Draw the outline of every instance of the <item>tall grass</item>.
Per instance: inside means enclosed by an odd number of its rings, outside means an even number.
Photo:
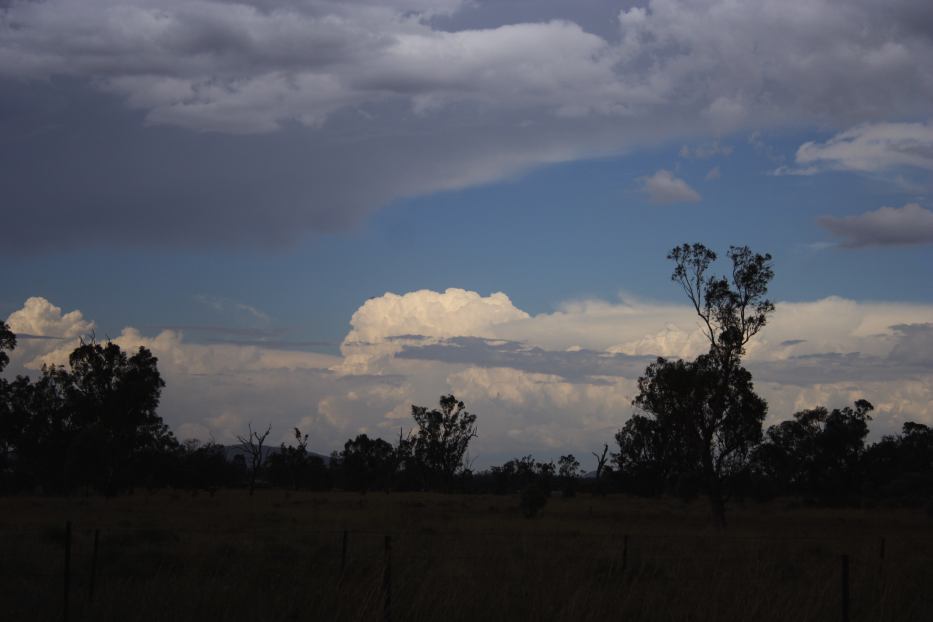
[[[223,491],[214,497],[163,493],[116,498],[0,498],[0,599],[4,620],[52,620],[61,618],[64,521],[74,522],[72,620],[383,620],[384,535],[392,535],[392,619],[398,620],[840,620],[840,554],[851,558],[851,620],[933,620],[933,522],[924,514],[895,510],[826,510],[789,507],[782,503],[734,508],[726,534],[711,530],[705,505],[623,497],[552,499],[538,519],[522,518],[516,497],[410,494],[288,493],[264,490],[252,497],[238,491]],[[92,604],[87,595],[94,527],[102,530],[96,594]],[[343,530],[349,533],[346,565],[341,572]],[[880,538],[886,541],[884,563],[880,557]]]

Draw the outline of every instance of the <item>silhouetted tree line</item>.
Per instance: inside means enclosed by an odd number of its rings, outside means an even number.
[[[220,488],[268,486],[309,490],[343,489],[362,492],[431,490],[521,495],[521,507],[528,517],[536,514],[554,491],[570,498],[580,492],[596,494],[618,491],[642,495],[707,496],[715,524],[725,526],[725,504],[731,499],[765,499],[789,495],[820,503],[852,503],[867,499],[914,505],[933,503],[933,429],[917,423],[904,423],[902,433],[869,445],[865,444],[873,407],[866,399],[833,411],[823,407],[800,411],[789,420],[763,429],[768,404],[755,393],[751,375],[741,364],[748,341],[764,327],[775,306],[765,297],[773,274],[770,255],[755,254],[745,246],[729,248],[730,271],[727,277],[709,273],[716,254],[701,244],[683,245],[668,254],[674,265],[672,280],[682,287],[704,329],[710,349],[693,360],[658,359],[646,368],[633,403],[636,412],[615,435],[615,451],[593,452],[598,468],[585,477],[573,454],[542,463],[529,455],[474,473],[467,449],[477,434],[476,417],[453,395],[441,396],[437,409],[412,405],[413,428],[390,442],[361,433],[327,458],[309,451],[309,436],[295,428],[293,442],[270,449],[265,443],[271,429],[248,431],[233,448],[212,442],[178,441],[156,412],[164,384],[151,351],[141,347],[130,356],[113,343],[80,342],[65,366],[45,365],[35,380],[20,376],[10,382],[0,377],[0,485],[3,491],[99,491],[110,495],[140,487],[171,487],[212,492]],[[7,364],[17,339],[5,324],[0,323],[0,373]]]

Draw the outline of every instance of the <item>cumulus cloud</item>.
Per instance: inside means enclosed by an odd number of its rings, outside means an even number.
[[[652,203],[659,204],[686,203],[700,202],[701,196],[683,180],[676,177],[669,171],[662,169],[642,180],[642,188]]]
[[[129,351],[142,345],[153,350],[167,384],[159,412],[180,435],[212,436],[222,442],[232,442],[247,424],[272,425],[278,440],[288,440],[288,431],[296,426],[310,433],[314,450],[327,453],[358,432],[389,438],[410,427],[410,405],[435,405],[440,394],[453,392],[479,415],[480,435],[472,450],[479,467],[523,453],[585,452],[610,438],[631,414],[637,379],[654,356],[691,357],[705,350],[704,338],[690,307],[635,300],[570,302],[549,313],[532,315],[516,307],[504,293],[484,295],[459,288],[438,292],[423,290],[400,295],[388,293],[364,302],[353,316],[339,356],[281,349],[273,345],[190,343],[179,330],[163,330],[152,336],[128,327],[113,341]],[[895,431],[905,419],[933,423],[933,362],[929,356],[933,322],[933,305],[862,302],[832,297],[809,302],[781,303],[765,330],[749,345],[746,362],[770,407],[769,424],[815,404],[842,405],[864,396],[878,406],[875,433]],[[63,362],[77,341],[36,340],[41,351],[14,351],[9,373],[30,372],[45,362]],[[72,334],[87,324],[78,311],[64,313],[43,299],[32,299],[11,318],[48,317],[47,332],[68,324]]]
[[[76,310],[63,314],[61,308],[54,305],[44,298],[40,297],[29,297],[22,308],[12,313],[7,319],[7,324],[14,333],[45,337],[68,339],[89,334],[94,328],[94,323],[85,319],[80,311]]]
[[[43,1],[6,3],[0,14],[0,93],[18,116],[5,128],[8,191],[19,250],[37,249],[37,241],[117,240],[146,238],[154,244],[250,242],[277,246],[303,233],[353,226],[371,211],[396,199],[501,179],[539,165],[610,154],[667,141],[691,141],[693,158],[727,148],[715,142],[726,131],[816,124],[836,128],[927,115],[933,92],[933,46],[928,3],[917,0],[838,2],[830,0],[656,0],[620,11],[614,3],[583,4],[527,3],[519,18],[496,3],[418,0],[391,2],[148,0]],[[45,188],[34,179],[47,163],[12,147],[27,138],[62,160],[60,183]],[[120,135],[121,141],[104,141],[91,156],[68,139],[72,127],[92,136]],[[802,156],[840,162],[836,143],[807,148]],[[58,210],[54,232],[26,217],[40,207]],[[184,135],[137,127],[140,119],[151,126],[169,126],[210,133],[188,141]],[[272,190],[260,194],[250,182],[258,173]],[[146,156],[159,158],[161,177],[153,179]],[[898,157],[926,163],[925,157],[897,147]],[[114,165],[126,173],[114,180]]]
[[[857,215],[845,217],[824,217],[819,220],[820,225],[841,239],[842,246],[850,248],[857,248],[871,246],[884,246],[933,244],[933,212],[915,203],[909,203],[900,208],[890,207],[882,207],[876,210]]]

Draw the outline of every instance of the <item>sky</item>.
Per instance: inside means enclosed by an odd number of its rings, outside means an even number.
[[[312,449],[326,454],[360,432],[391,439],[411,427],[410,410],[453,391],[478,418],[479,434],[470,452],[479,467],[524,454],[590,456],[631,416],[637,378],[654,356],[687,357],[703,352],[702,336],[665,259],[672,246],[700,241],[723,255],[731,244],[773,254],[775,315],[748,350],[746,362],[769,405],[768,424],[819,404],[837,408],[864,397],[876,405],[872,437],[896,432],[905,420],[933,424],[933,9],[927,0],[651,0],[643,2],[528,0],[248,0],[0,0],[0,314],[20,337],[8,374],[36,374],[43,363],[64,361],[81,334],[153,350],[167,384],[159,412],[180,437],[232,442],[248,425],[272,425],[276,441],[290,439],[293,426],[310,434]]]

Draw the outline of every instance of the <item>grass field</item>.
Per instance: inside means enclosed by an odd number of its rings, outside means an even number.
[[[705,504],[617,496],[552,498],[539,518],[523,519],[514,496],[257,492],[253,498],[240,491],[220,491],[215,497],[164,492],[115,498],[0,497],[0,618],[11,621],[63,619],[65,522],[72,521],[70,620],[383,620],[388,613],[392,620],[842,620],[842,554],[849,555],[849,620],[933,620],[933,520],[923,512],[903,510],[817,509],[791,506],[786,502],[732,507],[726,534],[711,530]],[[89,599],[94,529],[100,532],[94,599]]]

